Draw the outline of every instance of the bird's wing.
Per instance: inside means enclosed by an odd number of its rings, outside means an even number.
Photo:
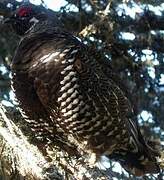
[[[127,118],[126,122],[128,130],[136,142],[137,144],[141,146],[141,144],[138,139],[141,138],[142,138],[142,136],[139,129],[138,124],[135,117],[134,116],[132,104],[131,105],[132,101],[131,95],[128,89],[124,83],[122,81],[116,72],[114,72],[114,71],[109,61],[110,60],[100,58],[96,60],[98,61],[100,67],[103,72],[107,77],[107,78],[113,82],[113,86],[115,83],[115,92],[119,92],[118,95],[118,99],[120,99],[120,104],[122,102],[125,104],[121,107],[125,107],[125,109],[124,109],[127,113]],[[141,140],[144,144],[144,140],[142,139]]]
[[[80,73],[80,71],[78,72],[83,80],[82,76],[92,77],[94,77],[89,79],[88,86],[92,83],[91,87],[90,85],[91,90],[94,86],[96,93],[100,95],[99,96],[103,102],[103,98],[104,99],[104,103],[110,113],[112,117],[115,117],[123,120],[126,125],[126,129],[131,137],[132,141],[137,149],[139,148],[142,152],[144,140],[142,139],[141,139],[141,143],[139,138],[143,138],[138,127],[138,123],[134,120],[133,115],[133,109],[129,100],[128,101],[127,93],[123,92],[123,91],[119,86],[120,79],[116,80],[117,76],[114,76],[111,68],[110,63],[105,60],[103,61],[99,61],[101,60],[92,58],[87,55],[89,57],[84,57],[89,59],[91,60],[86,63],[84,63],[82,59],[77,63],[82,65],[78,66],[82,68],[81,72],[89,72],[91,73],[87,75],[84,73]],[[85,87],[86,82],[82,83],[82,87]],[[90,82],[94,80],[94,83]],[[87,68],[89,67],[90,69]],[[119,126],[122,124],[118,125]]]

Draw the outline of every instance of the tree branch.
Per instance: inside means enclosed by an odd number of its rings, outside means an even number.
[[[121,38],[122,39],[118,39],[118,44],[122,45],[124,50],[125,47],[127,47],[127,49],[131,49],[138,50],[146,49],[148,48],[156,52],[160,53],[164,53],[164,37],[162,35],[158,34],[158,33],[154,35],[149,33],[146,34],[146,33],[135,34],[135,39],[133,40],[125,40]]]
[[[118,14],[113,15],[113,17],[116,23],[118,23],[119,26],[121,30],[137,33],[142,33],[147,32],[151,30],[164,30],[164,17],[162,16],[158,16],[151,12],[152,11],[147,11],[147,12],[140,14],[139,13],[135,19],[133,19],[129,16],[124,15],[120,16],[116,15]]]
[[[52,156],[52,150],[49,155],[54,157],[50,163],[39,151],[37,147],[29,143],[27,139],[13,121],[9,117],[13,118],[11,113],[7,112],[5,108],[0,104],[0,145],[1,143],[0,154],[1,158],[0,159],[2,165],[5,162],[5,168],[0,167],[0,176],[2,175],[2,171],[7,177],[5,178],[10,178],[14,173],[21,177],[26,177],[26,179],[35,180],[49,179],[53,180],[64,179],[67,177],[80,180],[85,179],[95,179],[103,178],[107,179],[113,177],[120,176],[120,174],[112,171],[111,169],[104,170],[100,170],[99,168],[92,165],[86,160],[85,154],[79,159],[72,157],[68,157],[65,152],[54,151]],[[10,170],[7,174],[6,166]],[[7,154],[8,159],[6,162],[6,158],[5,154]]]
[[[18,173],[21,177],[25,177],[28,179],[42,179],[47,178],[45,172],[44,174],[44,169],[50,167],[50,165],[41,154],[36,147],[32,146],[34,145],[29,144],[27,140],[20,130],[12,121],[12,120],[8,119],[5,113],[5,109],[1,106],[0,111],[0,136],[5,144],[5,151],[3,149],[1,152],[1,161],[6,161],[4,153],[8,153],[9,158],[8,167],[12,173],[18,171]],[[57,179],[61,179],[62,176],[56,171],[54,169],[54,174],[56,178]],[[8,176],[10,176],[8,178],[12,176],[9,172]]]

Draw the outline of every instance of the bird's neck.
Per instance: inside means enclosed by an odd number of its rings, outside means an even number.
[[[57,20],[57,22],[53,22],[52,20],[45,20],[43,21],[39,21],[34,23],[29,30],[27,30],[24,36],[24,37],[31,36],[33,34],[40,34],[46,32],[44,33],[48,32],[51,33],[55,32],[58,33],[64,31],[64,29],[62,27],[61,22],[60,24]]]

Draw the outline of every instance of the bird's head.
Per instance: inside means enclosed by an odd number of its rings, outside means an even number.
[[[17,9],[12,14],[9,18],[5,19],[4,23],[8,23],[11,24],[15,32],[19,35],[23,35],[29,31],[32,26],[40,21],[42,21],[46,19],[47,17],[46,13],[42,10],[42,8],[35,6],[31,4],[25,4],[23,5],[22,5]]]

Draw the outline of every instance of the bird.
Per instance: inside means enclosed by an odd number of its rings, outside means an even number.
[[[22,4],[5,22],[10,23],[14,30],[21,38],[11,63],[12,79],[12,86],[22,112],[29,126],[38,139],[56,141],[58,145],[69,144],[76,148],[81,148],[87,153],[96,155],[96,161],[103,155],[111,159],[119,162],[125,170],[137,176],[141,176],[148,173],[160,173],[160,168],[157,160],[159,153],[150,146],[141,132],[138,124],[133,118],[133,109],[130,101],[128,97],[117,81],[110,75],[112,70],[110,69],[106,60],[100,60],[91,56],[89,49],[84,43],[72,34],[64,29],[61,22],[48,14],[47,10],[31,4]],[[62,135],[64,138],[66,142],[62,139]]]

